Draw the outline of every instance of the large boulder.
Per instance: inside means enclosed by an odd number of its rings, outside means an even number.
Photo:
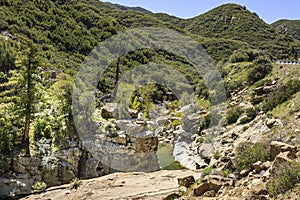
[[[279,154],[278,154],[275,158],[270,168],[270,170],[271,174],[275,173],[282,168],[282,166],[286,165],[287,164],[292,161],[290,155],[289,157],[289,152],[284,152]]]
[[[272,141],[270,145],[271,145],[270,152],[270,159],[273,160],[274,160],[277,155],[282,152],[288,152],[288,157],[292,158],[296,158],[297,148],[297,147],[281,142],[277,141]]]

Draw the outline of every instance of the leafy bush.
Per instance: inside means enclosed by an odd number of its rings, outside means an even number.
[[[48,139],[51,138],[52,128],[48,119],[46,118],[40,118],[35,121],[34,128],[34,139],[37,140],[43,137]]]
[[[274,91],[268,94],[268,95],[265,99],[263,105],[263,109],[265,112],[273,109],[278,105],[288,100],[289,98],[300,90],[300,81],[298,80],[290,80],[285,84],[280,86]]]
[[[268,160],[270,156],[270,147],[268,143],[257,143],[243,142],[238,145],[236,149],[235,164],[236,167],[240,170],[247,169],[245,168],[250,168],[254,162],[261,161],[263,162]]]
[[[294,188],[299,182],[300,184],[300,163],[295,161],[282,165],[278,171],[274,173],[269,184],[268,185],[268,189],[270,193],[273,197],[277,197],[278,195],[283,194],[289,190]]]
[[[246,52],[240,51],[239,52],[235,52],[230,58],[230,62],[235,63],[248,61],[249,59],[249,57]]]
[[[228,111],[226,114],[226,118],[227,124],[232,124],[236,122],[237,122],[237,121],[243,112],[243,109],[240,107],[234,107],[229,110]]]
[[[247,78],[249,86],[260,80],[264,78],[270,73],[271,73],[272,69],[273,68],[271,63],[268,59],[264,58],[259,58],[253,61],[253,66],[248,73]]]
[[[47,186],[48,185],[44,182],[36,182],[32,187],[34,193],[43,192],[46,190]]]
[[[181,121],[177,119],[176,119],[172,121],[172,128],[174,131],[176,127],[180,125],[181,125]]]

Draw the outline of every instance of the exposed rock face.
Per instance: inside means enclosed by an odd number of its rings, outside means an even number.
[[[178,195],[174,195],[178,192],[178,186],[177,179],[181,177],[185,177],[189,175],[193,176],[197,179],[200,178],[199,173],[187,170],[177,170],[167,171],[161,170],[161,171],[146,173],[141,172],[125,173],[116,173],[89,180],[84,180],[77,190],[70,190],[70,185],[64,185],[55,189],[57,190],[49,189],[46,193],[32,195],[23,199],[29,200],[40,199],[88,199],[102,200],[121,199],[146,199],[155,200],[162,199],[169,196],[178,197]]]

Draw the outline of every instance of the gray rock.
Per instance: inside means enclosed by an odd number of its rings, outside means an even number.
[[[198,150],[199,156],[204,159],[211,159],[213,157],[214,153],[214,148],[212,144],[210,143],[202,143]]]

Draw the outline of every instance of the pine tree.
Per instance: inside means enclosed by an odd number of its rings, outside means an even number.
[[[16,105],[16,110],[21,118],[24,120],[23,131],[23,146],[26,150],[26,155],[29,155],[29,136],[30,126],[35,114],[37,111],[38,104],[41,99],[41,95],[38,89],[38,84],[41,80],[38,72],[41,65],[41,59],[38,46],[34,45],[33,43],[29,43],[28,48],[21,53],[17,58],[16,63],[16,67],[18,71],[15,76],[16,76],[17,81],[15,89],[16,89],[16,94],[17,98]]]

